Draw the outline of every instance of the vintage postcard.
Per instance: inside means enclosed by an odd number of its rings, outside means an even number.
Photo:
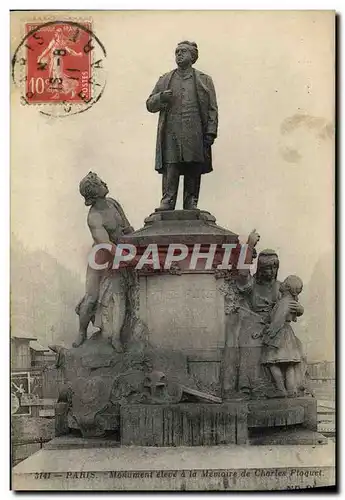
[[[335,11],[233,11],[11,11],[11,446],[12,486],[13,490],[86,491],[235,491],[296,490],[335,486],[335,286],[334,282],[335,104]]]

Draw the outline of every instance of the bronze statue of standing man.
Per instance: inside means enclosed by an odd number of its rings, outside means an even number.
[[[218,115],[216,96],[212,78],[204,73],[191,67],[198,60],[198,48],[196,42],[184,41],[178,44],[175,52],[177,68],[160,77],[146,103],[148,111],[154,113],[160,111],[158,125],[157,136],[155,169],[162,174],[162,189],[163,193],[160,210],[175,210],[180,175],[184,175],[183,209],[196,209],[199,197],[201,175],[212,171],[212,164],[211,147],[217,135]]]

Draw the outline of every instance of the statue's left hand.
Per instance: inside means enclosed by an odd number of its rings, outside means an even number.
[[[250,248],[255,248],[255,247],[260,239],[260,236],[256,229],[253,229],[249,235],[248,238],[247,243]]]
[[[204,140],[205,147],[206,146],[212,146],[213,144],[215,139],[213,135],[207,134],[206,133]]]
[[[289,312],[292,313],[297,313],[299,309],[299,303],[297,301],[291,300],[289,303]]]

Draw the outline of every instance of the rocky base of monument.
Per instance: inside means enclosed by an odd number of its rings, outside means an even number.
[[[160,348],[155,348],[148,344],[139,348],[136,343],[128,345],[123,353],[116,352],[109,341],[101,335],[96,335],[81,346],[60,352],[60,364],[65,376],[66,385],[60,389],[60,396],[55,408],[56,436],[62,436],[77,432],[86,439],[104,437],[117,438],[122,445],[151,446],[207,446],[229,444],[248,444],[250,431],[257,428],[265,437],[265,430],[274,428],[278,430],[296,426],[311,431],[310,445],[315,443],[317,427],[317,400],[309,395],[292,398],[251,399],[238,391],[237,397],[224,399],[215,394],[220,391],[209,392],[200,378],[190,372],[187,356],[183,352]],[[320,444],[324,440],[320,434]]]

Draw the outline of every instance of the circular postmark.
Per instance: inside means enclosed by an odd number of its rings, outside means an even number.
[[[40,113],[48,116],[61,117],[73,115],[84,112],[91,108],[102,97],[106,83],[106,51],[104,46],[97,36],[92,31],[90,21],[80,22],[62,20],[64,21],[51,21],[43,23],[31,22],[25,24],[25,35],[16,49],[12,58],[12,77],[14,84],[21,88],[21,103],[26,106],[31,105],[37,106]]]

